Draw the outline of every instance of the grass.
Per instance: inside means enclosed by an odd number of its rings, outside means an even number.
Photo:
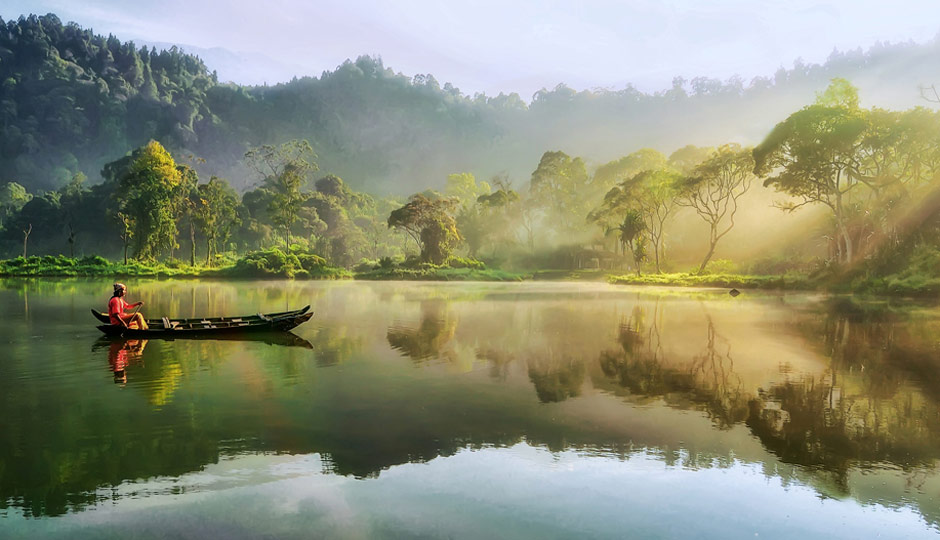
[[[355,273],[355,280],[374,280],[378,281],[387,280],[424,281],[523,281],[528,277],[523,274],[491,269],[455,268],[428,268],[418,269],[395,267],[391,268],[379,269]]]
[[[515,282],[527,280],[546,280],[607,281],[612,284],[681,287],[710,287],[771,290],[822,290],[828,292],[930,298],[940,298],[940,278],[911,268],[903,273],[882,277],[831,274],[811,276],[797,273],[778,275],[747,275],[728,273],[714,273],[702,275],[690,273],[646,274],[639,276],[600,270],[540,270],[528,273],[512,272],[496,269],[439,267],[428,265],[416,268],[394,266],[355,272],[327,265],[323,259],[315,255],[300,253],[286,254],[275,249],[250,253],[223,266],[211,268],[181,264],[147,263],[131,261],[126,264],[115,262],[96,256],[77,258],[61,256],[35,256],[0,260],[0,277],[98,277],[261,279],[281,278],[294,279],[336,279],[428,281],[492,281]]]
[[[212,268],[131,261],[126,264],[110,261],[98,256],[71,258],[63,256],[37,256],[0,260],[0,277],[115,277],[192,278],[217,278],[258,279],[273,278],[322,279],[341,279],[353,277],[346,269],[328,266],[319,261],[305,259],[301,262],[294,256],[283,261],[264,252],[257,252],[246,256],[232,264]]]
[[[806,276],[798,274],[789,274],[776,276],[768,275],[707,274],[701,275],[690,273],[672,273],[670,274],[624,275],[611,275],[608,279],[609,283],[627,285],[645,285],[691,287],[712,287],[781,290],[799,290],[816,289],[820,287]]]

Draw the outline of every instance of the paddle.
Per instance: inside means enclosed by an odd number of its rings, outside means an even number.
[[[132,319],[139,311],[142,306],[142,303],[136,307],[134,311],[131,315]],[[123,317],[119,317],[126,330],[127,329],[129,329],[128,323],[125,321]],[[122,335],[123,337],[123,332]]]

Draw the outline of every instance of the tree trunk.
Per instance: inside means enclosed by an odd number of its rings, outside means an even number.
[[[124,244],[123,255],[124,265],[128,265],[128,258],[127,254],[128,248],[128,239],[126,235],[124,239]]]
[[[845,225],[840,221],[840,231],[843,237],[845,245],[845,263],[850,265],[853,260],[853,248],[852,241],[850,233]]]
[[[211,256],[211,237],[207,235],[206,241],[207,243],[207,250],[206,267],[210,266]]]
[[[717,242],[713,241],[710,245],[709,251],[707,253],[703,261],[702,262],[698,271],[698,275],[702,275],[704,272],[707,265],[714,253]]]
[[[654,257],[655,263],[656,273],[661,273],[660,266],[659,248],[659,244],[658,239],[654,244]]]
[[[191,251],[190,266],[194,267],[195,265],[196,248],[195,243],[195,229],[194,224],[190,218],[190,229]]]
[[[708,263],[713,255],[718,241],[717,228],[717,224],[712,224],[710,232],[710,245],[709,249],[702,262],[698,271],[698,276],[703,274]]]
[[[27,246],[28,238],[30,234],[32,229],[32,225],[30,223],[28,229],[23,231],[24,233],[23,253],[23,257],[26,258],[27,256]]]

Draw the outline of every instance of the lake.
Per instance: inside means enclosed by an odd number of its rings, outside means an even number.
[[[289,335],[242,340],[104,340],[88,308],[105,309],[112,282],[104,280],[4,280],[0,290],[0,538],[87,538],[212,536],[227,538],[441,538],[794,538],[936,538],[940,531],[940,307],[907,301],[746,292],[735,299],[722,290],[631,288],[592,283],[484,283],[128,281],[128,301],[144,300],[146,316],[243,315],[311,306],[316,316]]]

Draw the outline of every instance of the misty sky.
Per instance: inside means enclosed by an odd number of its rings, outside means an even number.
[[[408,75],[431,73],[442,83],[451,82],[466,93],[518,92],[527,101],[536,90],[563,82],[575,88],[621,88],[630,82],[645,92],[668,87],[673,76],[727,78],[736,74],[747,80],[756,75],[768,75],[800,58],[807,62],[823,62],[834,49],[868,48],[877,41],[928,41],[940,34],[940,0],[759,1],[755,0],[531,1],[467,1],[458,3],[435,0],[385,2],[345,0],[239,0],[217,1],[183,0],[4,0],[0,14],[6,20],[30,13],[56,13],[64,22],[73,21],[103,34],[113,33],[121,39],[187,45],[224,79],[249,84],[281,82],[293,76],[317,75],[361,54],[381,55],[386,65]]]

